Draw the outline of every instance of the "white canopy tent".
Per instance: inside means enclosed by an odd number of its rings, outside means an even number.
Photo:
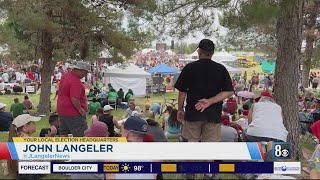
[[[129,65],[123,68],[124,67],[115,67],[111,68],[111,69],[107,68],[104,74],[104,83],[106,84],[111,83],[111,84],[117,91],[121,88],[127,93],[128,89],[132,89],[136,97],[137,96],[142,96],[146,95],[146,90],[147,78],[151,78],[151,75],[147,72],[137,66],[133,64],[129,64]]]

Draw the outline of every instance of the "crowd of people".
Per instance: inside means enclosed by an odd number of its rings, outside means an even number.
[[[272,92],[273,76],[265,74],[253,73],[250,81],[246,71],[243,75],[235,74],[232,79],[224,66],[211,60],[215,48],[212,41],[205,39],[200,42],[198,48],[199,60],[188,64],[184,67],[174,86],[179,92],[177,107],[169,105],[163,113],[159,103],[145,103],[142,108],[137,105],[132,90],[125,92],[121,89],[115,90],[111,84],[100,86],[94,78],[88,78],[88,74],[93,71],[90,64],[80,61],[65,71],[63,67],[59,67],[53,82],[59,82],[57,93],[57,112],[49,117],[49,127],[41,129],[39,137],[52,137],[56,136],[65,137],[69,136],[76,137],[126,137],[128,142],[166,142],[175,139],[184,142],[287,142],[288,131],[284,125],[284,119],[281,107],[274,101]],[[2,127],[5,118],[8,123],[1,128],[5,131],[9,131],[9,140],[12,141],[12,137],[30,137],[36,130],[35,122],[41,119],[30,115],[26,112],[34,107],[27,95],[22,104],[16,98],[10,109],[10,113],[5,111],[6,104],[0,103],[0,118]],[[301,117],[306,117],[301,122],[301,131],[313,133],[320,138],[320,130],[312,130],[320,115],[320,101],[314,93],[306,94],[300,94],[299,103]],[[138,174],[123,174],[109,175],[117,179],[125,178],[156,179],[156,174],[149,174],[142,176]],[[8,165],[10,173],[22,178],[30,175],[21,175],[17,173],[17,162],[9,161]],[[84,176],[89,179],[94,178],[102,179],[105,177],[95,174],[73,174],[73,178],[79,179]],[[116,119],[111,112],[118,107],[126,109],[121,119]],[[238,91],[256,91],[257,96],[245,97],[236,96]],[[87,92],[82,80],[85,77],[93,87]],[[88,126],[86,117],[88,113],[93,115]],[[160,123],[155,120],[160,116]],[[266,160],[273,160],[270,155]],[[310,124],[304,128],[302,124]],[[210,179],[213,175],[205,175]],[[146,63],[149,57],[141,63]],[[38,179],[34,175],[33,179]]]
[[[138,52],[134,55],[134,59],[137,65],[146,69],[151,69],[149,68],[154,67],[160,64],[167,64],[173,67],[178,67],[176,68],[180,69],[185,65],[179,62],[179,56],[178,56],[174,53],[169,53],[168,51],[160,50],[151,50],[147,52],[141,52],[143,51]]]

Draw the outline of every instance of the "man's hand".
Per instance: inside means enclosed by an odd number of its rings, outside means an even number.
[[[210,99],[202,99],[200,100],[199,100],[197,104],[196,103],[195,107],[197,110],[202,112],[210,106],[213,104],[211,103]]]
[[[79,112],[81,116],[86,116],[86,113],[83,108],[81,108],[80,107]]]
[[[177,119],[179,122],[183,122],[184,120],[184,116],[185,112],[183,110],[179,110],[177,114]]]

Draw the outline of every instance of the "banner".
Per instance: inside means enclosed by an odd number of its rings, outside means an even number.
[[[14,142],[0,143],[1,150],[0,155],[0,159],[27,160],[103,160],[138,160],[142,161],[147,160],[251,160],[260,161],[264,159],[264,154],[260,145],[260,144],[252,142],[248,143],[230,143],[222,142],[216,143],[212,142],[208,143],[175,142],[157,143],[140,143],[132,142],[126,143],[125,138],[91,138],[81,137],[77,138],[73,137],[59,138],[51,138],[14,138]]]

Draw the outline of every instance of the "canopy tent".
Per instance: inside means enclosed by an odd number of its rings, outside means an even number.
[[[263,62],[262,60],[261,67],[262,71],[265,73],[274,73],[275,69],[275,67],[276,63],[274,62],[272,62],[265,60]]]
[[[241,70],[240,69],[229,66],[223,63],[219,63],[221,64],[225,67],[230,74],[242,73],[241,72]]]
[[[121,88],[127,93],[128,89],[132,89],[135,95],[138,96],[142,96],[146,95],[146,90],[147,78],[151,78],[151,75],[147,72],[137,66],[133,64],[129,64],[128,66],[122,67],[114,67],[111,69],[107,68],[104,74],[104,83],[106,84],[111,83],[112,86],[117,90]]]
[[[154,74],[175,74],[179,73],[179,70],[177,68],[168,66],[169,65],[163,64],[161,64],[148,70],[149,73]]]
[[[237,60],[237,57],[225,51],[221,51],[223,52],[218,52],[214,53],[213,58],[215,61],[220,62],[233,62]]]

